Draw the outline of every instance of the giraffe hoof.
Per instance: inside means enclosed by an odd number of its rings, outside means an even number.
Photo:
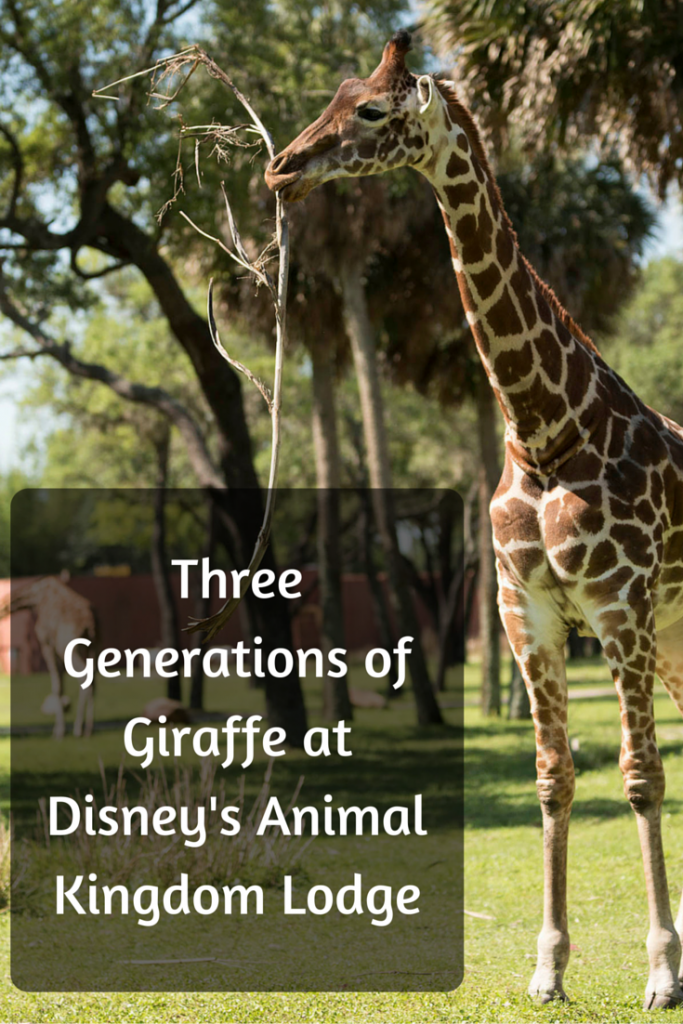
[[[653,992],[651,996],[646,996],[643,1006],[643,1010],[666,1009],[671,1009],[681,1005],[683,1002],[683,994],[665,995],[658,995]]]
[[[528,990],[528,995],[535,1001],[543,1005],[555,1001],[570,1003],[569,1000],[562,986],[546,987],[533,979]]]

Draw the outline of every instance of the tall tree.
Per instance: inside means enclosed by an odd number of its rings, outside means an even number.
[[[108,449],[109,458],[91,462],[88,468],[92,484],[102,486],[106,474],[120,482],[122,453],[133,450],[135,456],[125,468],[130,474],[132,467],[149,474],[149,463],[140,460],[139,434],[141,425],[147,430],[150,415],[154,428],[158,425],[147,407],[175,421],[185,441],[184,453],[200,485],[206,488],[216,511],[215,522],[223,544],[237,564],[246,565],[250,551],[243,542],[253,534],[254,524],[246,531],[244,495],[251,493],[243,490],[236,496],[225,488],[225,480],[212,457],[201,427],[201,416],[185,407],[167,390],[132,381],[115,370],[98,363],[86,362],[77,355],[79,346],[56,342],[44,329],[24,315],[4,289],[0,271],[0,310],[32,339],[35,347],[15,349],[4,355],[11,358],[48,356],[68,370],[72,377],[67,386],[62,408],[74,420],[81,419],[100,426],[113,419],[117,425],[135,429],[125,438],[127,445],[112,448],[112,438],[97,436],[94,447]],[[151,362],[160,375],[166,367],[166,386],[176,387],[180,368],[173,358],[179,353],[167,347],[155,352],[155,345],[168,327],[157,315],[153,329],[142,320],[142,325],[128,324],[125,338],[121,341],[121,324],[125,318],[103,320],[94,320],[81,342],[92,354],[106,352],[129,372],[139,370],[144,379]],[[306,729],[306,716],[298,675],[293,670],[285,680],[266,676],[265,691],[267,714],[272,723],[284,728],[291,744],[302,745]],[[251,602],[265,642],[264,650],[292,646],[291,629],[288,610],[282,597],[266,602]],[[111,408],[112,394],[143,407],[145,411]],[[153,469],[146,482],[154,482],[159,460],[151,458]],[[161,573],[157,573],[162,600],[167,586]],[[51,404],[57,408],[60,399],[48,387]],[[81,378],[88,382],[79,395],[76,380]],[[194,394],[195,403],[202,407],[201,394]],[[87,403],[94,397],[94,409]]]
[[[342,580],[340,487],[341,481],[341,463],[339,447],[335,387],[335,351],[326,338],[312,341],[309,350],[311,354],[313,403],[312,427],[316,459],[318,578],[322,616],[322,649],[325,656],[333,649],[346,648],[343,607]],[[348,720],[353,717],[346,678],[332,678],[327,675],[323,687],[323,715],[330,721]]]
[[[148,67],[158,53],[177,42],[176,23],[180,14],[197,4],[158,0],[151,21],[143,4],[105,0],[95,8],[81,1],[57,6],[37,0],[29,10],[11,0],[1,0],[0,27],[3,109],[16,112],[2,120],[3,211],[0,218],[6,287],[25,302],[32,298],[42,307],[59,298],[80,309],[88,297],[81,284],[94,275],[117,271],[123,265],[135,266],[149,284],[176,339],[188,355],[214,418],[220,449],[219,458],[225,479],[233,486],[257,488],[238,377],[214,349],[205,320],[196,313],[171,263],[163,254],[144,179],[151,169],[145,164],[154,139],[169,158],[173,132],[144,104],[144,87],[131,87],[119,103],[111,105],[92,99],[91,92],[113,78]],[[83,251],[89,249],[110,261],[93,271],[82,268]],[[62,254],[70,258],[71,274],[64,273]],[[23,91],[23,106],[17,103],[17,88]],[[47,204],[55,211],[49,217],[43,212]]]
[[[375,522],[381,538],[400,634],[414,638],[409,660],[411,677],[420,723],[439,722],[441,718],[427,669],[413,597],[401,563],[392,494],[393,482],[378,363],[376,332],[371,322],[365,287],[366,265],[380,244],[390,244],[405,226],[407,212],[415,208],[409,196],[397,200],[381,181],[349,181],[340,191],[335,185],[321,188],[297,217],[302,236],[299,241],[299,257],[308,259],[309,266],[322,264],[330,286],[338,291],[346,333],[350,344],[359,394]]]
[[[131,75],[153,64],[158,55],[183,48],[185,29],[200,33],[204,24],[211,26],[211,45],[218,60],[228,54],[227,65],[246,89],[263,101],[264,118],[297,119],[341,64],[355,63],[361,72],[367,71],[368,50],[362,46],[381,27],[382,35],[401,4],[390,0],[353,4],[345,0],[321,8],[314,3],[181,0],[103,0],[94,6],[81,0],[55,7],[49,0],[33,0],[28,7],[13,0],[0,0],[0,97],[3,109],[15,112],[0,121],[0,203],[0,234],[8,299],[37,314],[58,300],[76,310],[88,301],[87,281],[94,275],[116,273],[123,265],[134,265],[152,287],[172,333],[188,355],[213,417],[220,477],[231,489],[242,488],[239,503],[226,496],[220,500],[237,525],[243,552],[251,552],[263,515],[238,378],[213,348],[205,319],[194,310],[173,259],[186,261],[188,247],[197,253],[197,241],[172,214],[159,229],[154,214],[167,198],[177,144],[173,122],[144,103],[144,87]],[[218,86],[195,75],[186,94],[189,110],[201,110],[201,121],[224,120],[230,101]],[[264,635],[278,647],[292,642],[286,608],[278,597],[260,609]],[[218,175],[202,167],[204,188],[184,197],[199,222],[214,220]],[[287,698],[282,683],[266,699],[281,703],[293,739],[301,741],[305,719],[300,693],[295,685]],[[248,190],[262,170],[249,152],[234,159],[232,177]],[[116,104],[91,99],[92,89],[126,76]],[[199,255],[198,267],[213,266],[216,254]],[[89,249],[99,260],[84,270],[83,260]],[[70,258],[70,271],[65,273],[63,254]],[[23,106],[16,101],[19,88],[24,92]],[[294,102],[284,104],[282,87]],[[59,345],[46,345],[57,358]],[[320,53],[326,53],[329,66],[320,63]],[[264,565],[272,564],[272,552],[267,552]]]
[[[662,196],[669,182],[683,183],[683,21],[679,0],[619,0],[532,0],[522,3],[504,0],[431,0],[424,28],[442,55],[453,54],[464,89],[500,147],[513,120],[527,145],[543,150],[553,143],[574,147],[578,138],[584,146],[589,139],[597,139],[608,152],[614,150],[630,161],[636,173],[645,171],[653,178]]]

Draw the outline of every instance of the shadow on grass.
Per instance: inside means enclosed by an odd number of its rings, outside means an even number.
[[[465,769],[466,796],[465,807],[465,821],[468,828],[500,828],[530,825],[540,826],[541,818],[536,789],[535,749],[523,750],[511,748],[500,752],[491,746],[475,746],[468,742],[466,750]],[[622,794],[620,782],[615,797],[590,797],[590,782],[582,789],[572,808],[572,819],[611,819],[632,815],[630,805]],[[589,745],[573,754],[577,776],[607,768],[618,768],[619,744],[609,743],[602,745]],[[667,812],[678,813],[683,809],[683,801],[667,796]],[[681,743],[660,745],[662,756],[680,753]],[[485,733],[489,731],[485,728],[478,731]]]
[[[462,750],[463,730],[458,726],[416,728],[410,726],[376,727],[360,730],[353,737],[353,757],[308,758],[299,750],[275,761],[271,792],[288,802],[302,774],[306,779],[297,805],[323,807],[325,794],[331,793],[336,806],[375,805],[381,813],[394,805],[410,805],[415,794],[424,794],[424,825],[431,831],[460,827],[463,819],[463,781],[467,792],[464,820],[467,827],[480,829],[539,825],[540,815],[535,786],[535,750],[531,723],[479,723],[467,729],[465,755]],[[103,785],[98,771],[63,763],[70,751],[48,738],[16,741],[17,745],[30,744],[16,760],[12,778],[12,797],[15,822],[30,834],[35,831],[37,802],[43,796],[93,792],[100,803]],[[573,818],[611,819],[632,813],[620,787],[613,797],[591,798],[588,783],[574,805]],[[603,743],[587,743],[573,754],[578,775],[618,767],[618,742]],[[263,761],[244,771],[238,766],[225,770],[226,794],[230,800],[244,773],[247,793],[255,794],[261,785],[265,768]],[[130,804],[135,802],[138,784],[130,771],[126,781]],[[661,744],[662,756],[679,754],[683,743],[675,742]],[[114,783],[119,764],[108,763],[105,770],[108,785]],[[681,802],[667,798],[668,810],[678,812]],[[172,778],[173,760],[163,758],[168,777]],[[32,752],[39,748],[43,756],[34,760],[38,770],[32,770]]]
[[[291,751],[274,763],[271,790],[286,807],[301,776],[305,779],[297,805],[323,808],[325,794],[332,794],[335,806],[373,805],[382,813],[394,805],[411,805],[415,794],[423,794],[424,825],[430,830],[461,828],[463,798],[462,729],[448,726],[437,729],[396,728],[387,736],[376,732],[354,737],[353,756],[343,759],[336,756],[311,758],[299,751]],[[19,739],[14,741],[11,795],[15,826],[29,836],[35,832],[38,801],[52,795],[83,796],[92,790],[99,805],[102,801],[103,787],[95,753],[91,764],[70,766],[63,761],[71,755],[69,748],[50,739],[33,737],[26,741]],[[244,775],[247,794],[255,794],[261,787],[266,765],[262,762],[243,770],[238,764],[218,773],[226,782],[226,802],[230,802],[238,790],[240,777]],[[144,771],[134,767],[125,774],[129,803],[134,803]],[[154,767],[163,767],[169,780],[173,780],[174,766],[172,757],[155,760]],[[120,765],[109,763],[104,768],[108,787],[114,784]],[[43,755],[39,758],[32,757],[38,746]],[[22,743],[31,744],[22,751]],[[41,767],[32,770],[32,762]]]

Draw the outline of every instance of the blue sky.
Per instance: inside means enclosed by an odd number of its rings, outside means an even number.
[[[667,255],[683,255],[683,210],[679,196],[672,194],[659,210],[658,225],[656,235],[647,247],[645,255],[646,262]]]

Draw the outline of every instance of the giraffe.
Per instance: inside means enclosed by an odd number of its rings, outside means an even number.
[[[644,1008],[672,1007],[683,1001],[680,982],[683,900],[676,922],[672,920],[661,836],[664,773],[655,738],[653,690],[655,671],[683,714],[683,429],[645,405],[608,365],[521,253],[474,121],[455,93],[454,83],[411,74],[404,63],[411,36],[401,30],[386,44],[380,64],[369,78],[344,80],[327,109],[268,165],[265,181],[287,201],[300,201],[316,186],[333,178],[374,174],[410,165],[429,180],[442,212],[462,301],[482,362],[505,421],[505,465],[491,505],[501,619],[530,696],[535,731],[537,784],[544,829],[544,899],[537,962],[528,993],[544,1002],[566,998],[562,982],[570,951],[566,903],[566,862],[569,818],[574,791],[574,769],[567,736],[567,692],[564,647],[571,626],[600,639],[619,699],[622,737],[620,758],[625,794],[635,814],[643,858],[650,922],[647,943],[650,967]]]
[[[95,639],[96,629],[94,613],[91,603],[68,586],[63,577],[46,576],[20,588],[0,612],[1,617],[23,610],[31,610],[35,615],[34,628],[51,680],[51,692],[41,706],[42,713],[55,715],[53,737],[61,739],[65,732],[64,710],[69,707],[69,699],[63,693],[62,669],[65,649],[69,642],[76,638]],[[73,730],[75,736],[91,735],[94,718],[94,698],[92,686],[80,690]],[[74,665],[79,669],[85,666],[77,652],[73,652]]]

